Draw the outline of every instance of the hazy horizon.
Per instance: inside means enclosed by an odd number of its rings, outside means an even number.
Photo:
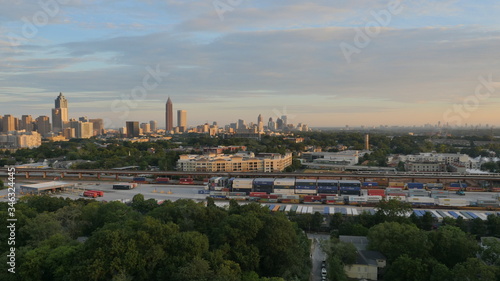
[[[342,1],[338,3],[322,0],[312,3],[294,0],[276,3],[265,1],[104,1],[50,0],[38,2],[0,0],[3,8],[0,12],[0,53],[4,59],[0,62],[0,114],[50,116],[56,96],[61,92],[68,98],[70,119],[84,116],[109,120],[108,127],[123,127],[126,121],[158,121],[158,127],[165,127],[165,103],[170,95],[176,110],[187,109],[188,125],[216,122],[226,124],[242,119],[255,123],[259,114],[266,120],[288,114],[288,123],[304,123],[311,127],[376,126],[382,125],[418,126],[426,124],[479,124],[500,125],[495,117],[500,100],[500,17],[500,3],[493,1]]]

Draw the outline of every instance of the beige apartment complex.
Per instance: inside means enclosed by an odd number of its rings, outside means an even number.
[[[280,172],[292,164],[292,154],[288,153],[284,155],[273,153],[265,153],[255,156],[255,154],[251,152],[242,152],[231,155],[217,155],[213,154],[207,155],[181,155],[177,163],[177,170],[188,172]]]

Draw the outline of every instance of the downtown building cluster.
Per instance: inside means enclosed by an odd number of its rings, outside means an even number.
[[[41,116],[34,118],[30,115],[23,115],[20,119],[9,114],[0,117],[0,148],[14,149],[21,148],[32,148],[40,146],[43,138],[55,141],[67,140],[73,138],[90,138],[90,137],[104,134],[104,127],[102,119],[89,119],[86,117],[81,117],[77,119],[70,119],[68,112],[68,101],[61,92],[55,101],[55,106],[52,110],[52,120],[47,116]]]

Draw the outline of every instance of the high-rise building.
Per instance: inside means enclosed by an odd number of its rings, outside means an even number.
[[[72,119],[69,123],[70,128],[73,128],[75,131],[75,137],[78,138],[89,138],[93,136],[94,134],[93,127],[93,123],[91,122],[86,122],[78,121],[74,119]]]
[[[171,97],[169,97],[166,104],[166,131],[167,133],[173,130],[173,104],[170,98]]]
[[[247,126],[244,120],[240,119],[238,121],[238,129],[241,130],[247,129]]]
[[[64,129],[64,125],[68,122],[68,103],[66,99],[61,92],[57,98],[56,97],[55,103],[55,107],[52,111],[52,123],[53,131],[57,133],[62,131]]]
[[[36,118],[36,131],[41,135],[44,137],[48,135],[52,130],[49,117],[47,116],[38,116],[40,117]]]
[[[276,129],[276,124],[273,120],[272,117],[270,117],[268,123],[268,129],[271,131],[275,131]]]
[[[286,127],[288,125],[287,120],[287,115],[283,115],[282,114],[281,119],[283,123],[283,127]]]
[[[151,132],[150,125],[149,123],[141,123],[140,126],[141,130],[142,128],[142,133],[147,134],[145,133],[149,133]]]
[[[158,128],[157,127],[157,121],[153,120],[152,119],[149,123],[150,125],[150,129],[152,132],[156,132]]]
[[[130,138],[139,137],[140,134],[139,129],[139,122],[135,121],[127,121],[126,124],[126,132],[127,138]]]
[[[95,136],[100,135],[104,135],[104,124],[103,119],[89,119],[89,122],[93,123],[93,135]]]
[[[26,132],[30,132],[34,130],[33,121],[33,119],[31,115],[22,115],[21,126],[20,125],[20,130],[26,130]]]
[[[3,132],[15,131],[16,130],[15,117],[11,115],[4,115],[4,116],[2,120],[2,124]]]
[[[187,128],[187,111],[185,110],[178,110],[177,112],[178,114],[177,118],[179,130],[181,132],[185,132]]]

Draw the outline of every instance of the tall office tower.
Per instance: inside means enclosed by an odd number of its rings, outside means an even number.
[[[3,132],[3,116],[0,115],[0,132]]]
[[[89,138],[93,136],[94,135],[93,124],[92,122],[86,122],[78,121],[74,119],[72,119],[69,123],[71,129],[72,127],[75,131],[75,137],[78,138]],[[63,132],[64,134],[64,129]]]
[[[150,125],[150,129],[152,132],[156,132],[158,128],[157,127],[157,121],[153,120],[152,119],[149,123]]]
[[[241,119],[239,119],[238,122],[238,129],[242,130],[247,128],[245,121]]]
[[[68,103],[65,97],[64,97],[61,92],[57,98],[56,97],[55,103],[55,107],[56,108],[52,109],[52,113],[53,131],[57,133],[62,131],[66,122],[68,122]]]
[[[276,129],[276,124],[273,120],[272,117],[270,117],[268,123],[268,129],[271,131],[275,131]]]
[[[283,120],[280,118],[278,118],[276,122],[276,126],[278,130],[283,130],[284,126]]]
[[[169,97],[166,104],[166,131],[167,133],[171,131],[173,128],[173,104],[170,98],[171,97]]]
[[[283,122],[283,126],[286,127],[288,123],[287,122],[287,115],[283,115],[282,114],[281,119]]]
[[[40,117],[36,118],[36,131],[44,137],[48,135],[52,130],[49,117],[47,116],[38,116]]]
[[[126,125],[127,138],[130,138],[139,137],[139,122],[135,121],[128,121],[127,120]]]
[[[94,133],[93,133],[95,136],[100,135],[104,135],[104,124],[103,119],[89,119],[89,122],[93,123],[93,129]]]
[[[177,113],[177,118],[179,130],[181,132],[185,132],[187,128],[187,111],[185,110],[178,110]]]
[[[150,125],[149,123],[141,123],[140,126],[141,130],[142,128],[142,133],[149,133],[151,132]]]
[[[22,115],[21,126],[20,125],[20,130],[26,130],[26,132],[30,132],[33,131],[34,127],[33,126],[33,119],[31,115]]]
[[[3,119],[2,120],[3,125],[2,123],[3,132],[15,131],[16,129],[15,120],[14,116],[10,115],[4,115]]]
[[[370,149],[369,138],[369,134],[365,134],[365,150],[369,150]]]

